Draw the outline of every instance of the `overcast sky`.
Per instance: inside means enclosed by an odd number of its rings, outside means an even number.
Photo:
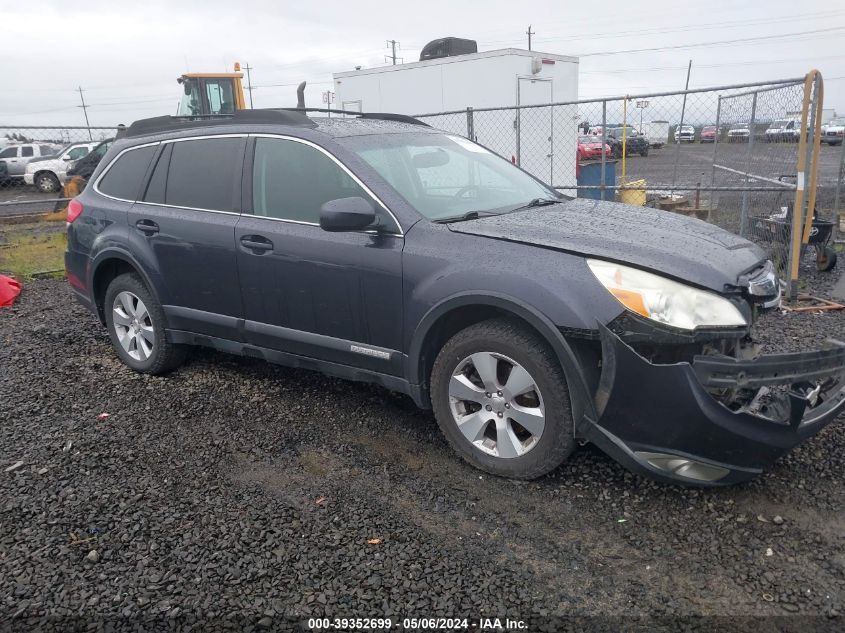
[[[184,71],[230,71],[235,60],[252,65],[255,107],[295,106],[295,84],[308,80],[307,105],[321,106],[321,91],[331,88],[331,72],[385,64],[386,39],[398,39],[405,62],[417,60],[421,48],[428,40],[449,35],[477,39],[480,50],[527,46],[527,25],[534,27],[534,50],[580,57],[579,93],[582,98],[683,88],[688,59],[693,59],[691,88],[800,76],[815,66],[825,75],[825,105],[845,114],[845,6],[841,2],[814,0],[658,0],[589,2],[489,0],[465,3],[459,0],[321,2],[265,0],[99,1],[40,0],[36,3],[0,0],[0,67],[5,81],[0,102],[0,125],[84,125],[77,87],[83,87],[91,125],[110,125],[173,112],[181,92],[174,79]]]

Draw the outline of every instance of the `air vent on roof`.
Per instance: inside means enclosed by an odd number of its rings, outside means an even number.
[[[451,37],[447,37],[430,41],[422,50],[420,56],[420,61],[474,53],[478,53],[477,42],[473,40]]]

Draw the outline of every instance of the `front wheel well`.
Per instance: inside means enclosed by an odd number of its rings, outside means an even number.
[[[447,341],[463,329],[480,322],[497,318],[507,318],[518,323],[531,331],[535,332],[541,339],[548,342],[545,336],[526,320],[515,313],[501,307],[489,305],[465,305],[453,309],[438,317],[427,332],[419,354],[418,376],[422,384],[425,404],[429,403],[429,390],[431,374],[436,357]]]
[[[93,294],[98,316],[101,322],[105,325],[105,321],[104,302],[106,291],[110,283],[117,277],[126,273],[138,273],[135,267],[125,260],[118,258],[111,258],[102,262],[97,268],[94,274],[92,285]]]

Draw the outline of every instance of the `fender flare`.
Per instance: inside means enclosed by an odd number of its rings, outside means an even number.
[[[105,249],[97,253],[91,262],[88,273],[87,286],[90,290],[92,299],[95,307],[99,314],[101,307],[97,303],[97,299],[95,293],[94,280],[98,271],[105,261],[115,259],[121,260],[130,265],[142,278],[148,289],[161,305],[161,299],[158,294],[157,290],[146,270],[129,252],[121,248],[114,246],[110,246]]]
[[[412,336],[407,359],[407,374],[410,385],[423,385],[426,377],[421,375],[422,351],[426,340],[435,323],[443,316],[454,309],[466,306],[490,306],[511,313],[525,321],[539,333],[552,348],[564,371],[569,389],[575,428],[578,428],[578,422],[585,414],[592,419],[597,419],[595,408],[584,374],[577,357],[563,335],[550,319],[532,307],[517,299],[505,294],[491,292],[486,294],[468,293],[460,293],[447,298],[433,307],[424,315]]]

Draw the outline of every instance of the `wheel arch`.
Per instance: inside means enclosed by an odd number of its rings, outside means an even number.
[[[430,406],[429,386],[431,371],[437,354],[447,340],[459,331],[475,323],[498,317],[512,318],[523,323],[550,345],[564,372],[568,384],[574,419],[576,426],[583,415],[588,415],[595,419],[595,410],[585,376],[574,350],[550,319],[530,306],[512,297],[500,294],[468,294],[450,297],[430,309],[420,322],[411,340],[407,363],[407,374],[410,385],[419,385],[419,403],[426,407]]]
[[[150,293],[160,302],[156,289],[151,280],[142,267],[131,255],[123,251],[112,249],[99,253],[92,264],[88,286],[91,290],[91,293],[99,320],[105,325],[104,301],[106,290],[110,282],[119,275],[126,273],[135,273],[140,276]]]

